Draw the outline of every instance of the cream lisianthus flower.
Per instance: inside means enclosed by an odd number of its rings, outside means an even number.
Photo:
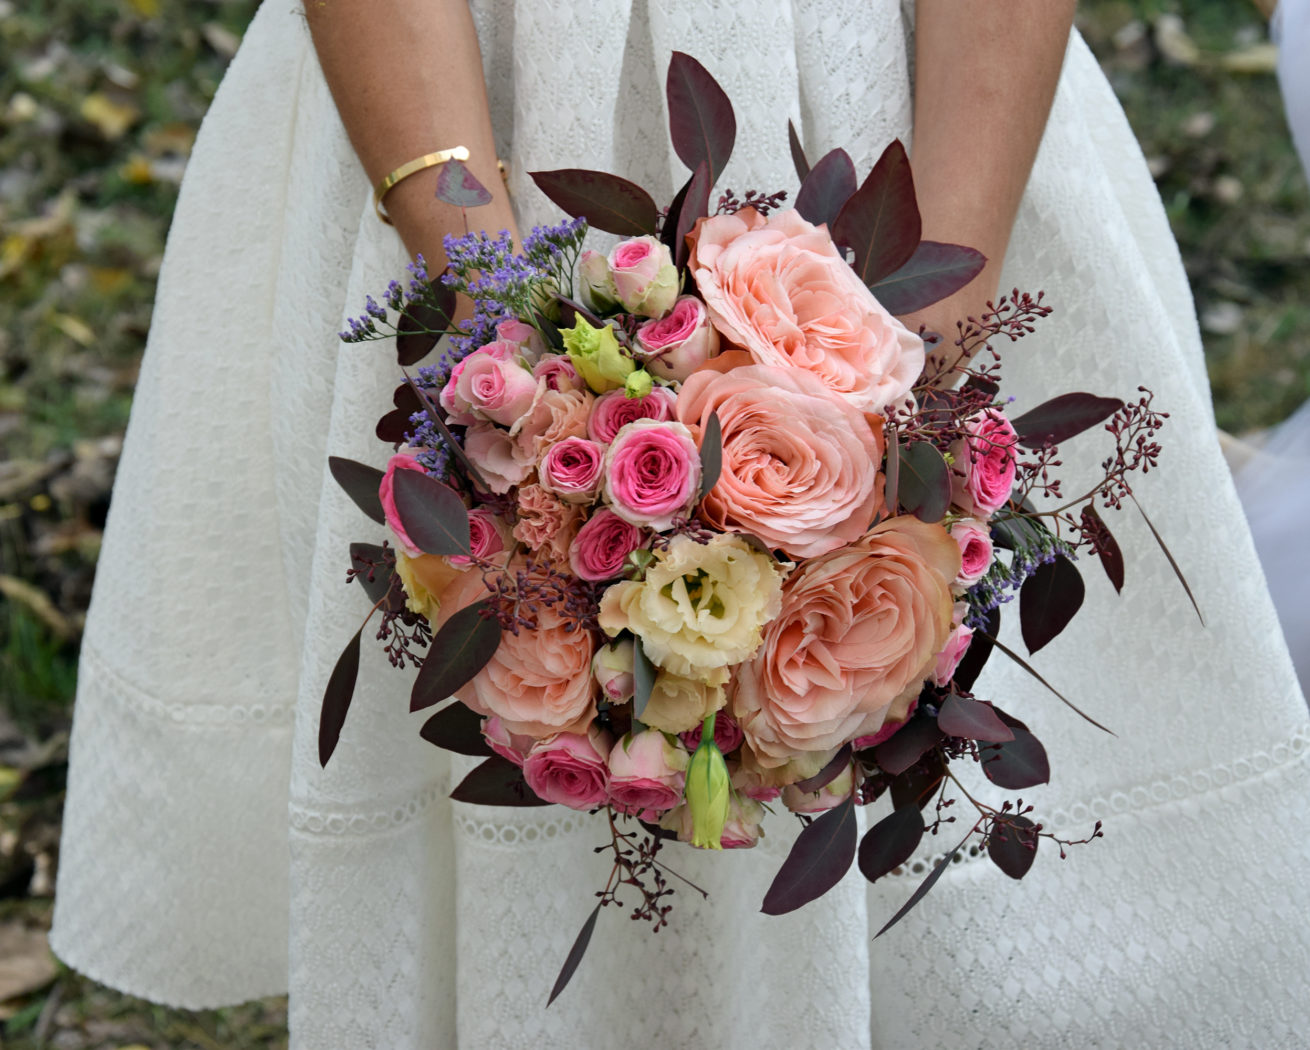
[[[644,653],[654,664],[678,676],[721,682],[720,670],[751,658],[760,644],[763,626],[780,613],[782,573],[773,558],[733,534],[719,534],[703,545],[686,536],[676,536],[649,568],[643,581],[628,581],[612,585],[601,598],[598,623],[611,637],[626,629],[641,638]]]
[[[730,672],[724,668],[716,673],[710,672],[707,676],[710,680],[683,677],[664,670],[658,672],[641,719],[647,725],[668,733],[680,733],[689,731],[726,705],[726,691],[724,687]]]

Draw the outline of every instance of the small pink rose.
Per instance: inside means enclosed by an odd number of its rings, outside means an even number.
[[[524,777],[530,788],[542,799],[578,810],[588,810],[600,805],[606,800],[608,789],[607,759],[610,748],[605,736],[593,729],[587,736],[574,733],[561,733],[542,739],[533,747],[523,764]]]
[[[505,550],[505,542],[509,532],[508,528],[498,515],[485,508],[477,508],[469,512],[469,521],[471,556],[455,555],[449,557],[449,563],[455,568],[465,568],[471,565],[474,559],[484,559]]]
[[[967,589],[977,583],[988,570],[992,562],[993,545],[988,528],[982,523],[972,518],[962,518],[950,526],[950,534],[960,547],[961,555],[961,570],[955,581],[957,587]]]
[[[848,767],[845,771],[816,792],[803,792],[794,784],[785,786],[781,793],[781,799],[785,807],[792,812],[807,814],[819,813],[835,807],[851,797],[853,789],[853,767]]]
[[[503,494],[526,479],[532,470],[532,464],[521,462],[516,453],[517,445],[508,432],[494,424],[483,422],[477,422],[467,428],[463,446],[466,454],[486,480],[493,492]]]
[[[606,257],[598,252],[589,249],[583,252],[579,260],[579,276],[584,296],[590,305],[603,312],[611,309],[617,305],[618,296]]]
[[[612,705],[624,704],[634,696],[634,642],[629,638],[599,647],[592,661],[592,674],[600,688],[603,698]]]
[[[698,495],[701,477],[699,450],[689,429],[681,423],[642,420],[625,425],[615,437],[606,454],[604,494],[615,513],[629,522],[659,530],[669,529],[674,520],[688,514]]]
[[[539,482],[544,489],[568,503],[591,503],[600,489],[605,453],[604,448],[596,442],[580,437],[569,437],[551,446],[539,464]]]
[[[779,797],[781,790],[778,786],[765,781],[760,770],[741,764],[732,773],[731,783],[734,790],[748,798],[761,803],[771,802]]]
[[[761,826],[764,818],[764,808],[757,799],[733,792],[731,798],[729,812],[721,838],[722,849],[742,849],[754,847],[763,833]]]
[[[617,809],[649,821],[658,821],[661,815],[681,802],[689,756],[685,750],[670,741],[658,730],[648,729],[638,733],[625,735],[611,750],[609,756],[609,802]]]
[[[957,445],[953,478],[954,501],[964,510],[984,519],[989,517],[1007,502],[1014,484],[1017,466],[1015,452],[1017,436],[1010,422],[998,408],[983,411],[966,422],[966,439]]]
[[[726,710],[717,712],[714,730],[714,743],[725,756],[734,752],[743,742],[744,736],[739,726]],[[689,751],[694,751],[698,746],[702,737],[703,723],[698,723],[691,729],[679,734],[679,738]]]
[[[533,368],[533,377],[543,383],[548,390],[586,390],[586,383],[579,375],[571,359],[565,354],[551,354],[541,358]]]
[[[627,424],[639,420],[669,421],[673,419],[677,396],[668,387],[654,386],[648,394],[639,398],[628,398],[624,390],[614,390],[600,396],[596,401],[587,425],[588,433],[593,440],[606,444],[612,441],[620,429]]]
[[[676,302],[671,312],[664,318],[648,322],[639,328],[636,335],[638,345],[643,352],[645,368],[656,376],[681,382],[718,352],[719,337],[701,300],[693,296],[682,296]]]
[[[413,470],[426,474],[422,465],[415,457],[404,454],[396,454],[391,457],[379,486],[379,498],[382,505],[387,524],[395,536],[402,550],[411,557],[418,557],[422,552],[410,539],[404,529],[395,505],[394,492],[394,476],[397,469]]]
[[[460,408],[466,407],[474,416],[510,427],[532,408],[537,389],[537,382],[518,354],[518,346],[507,343],[493,343],[479,349],[462,361],[458,377],[451,376],[455,387],[454,402]]]
[[[489,747],[496,753],[521,767],[524,763],[525,758],[536,742],[532,736],[511,733],[496,714],[484,719],[482,725],[482,733]]]
[[[618,300],[627,312],[652,317],[661,317],[672,307],[678,292],[677,272],[668,248],[652,236],[647,235],[619,242],[609,254],[608,263]]]
[[[646,535],[644,530],[624,520],[608,508],[600,508],[578,531],[569,550],[569,562],[574,575],[594,583],[618,578],[625,571],[628,555],[642,546]]]
[[[531,360],[536,361],[545,351],[545,344],[539,332],[530,325],[516,318],[510,318],[499,323],[496,329],[497,341],[516,345]]]
[[[943,649],[937,657],[933,676],[934,683],[941,687],[949,684],[959,664],[969,648],[974,630],[961,624],[953,629]]]

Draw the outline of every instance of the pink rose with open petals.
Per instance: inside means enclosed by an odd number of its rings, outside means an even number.
[[[934,684],[944,687],[950,683],[954,674],[970,645],[974,630],[960,623],[953,629],[944,647],[937,657],[933,675]]]
[[[476,418],[486,419],[510,427],[532,407],[538,384],[517,352],[517,345],[505,343],[494,343],[480,349],[460,362],[459,374],[446,385],[455,387],[453,400],[456,406],[469,412]]]
[[[470,425],[478,418],[474,413],[472,404],[458,393],[459,382],[468,361],[478,354],[482,354],[494,360],[507,361],[517,357],[518,349],[512,343],[497,341],[483,346],[455,364],[446,383],[438,394],[438,402],[447,414],[448,422],[458,425]]]
[[[618,578],[626,569],[628,554],[644,545],[646,533],[643,529],[621,518],[609,508],[600,508],[578,531],[569,550],[570,567],[575,575],[584,580],[598,582]]]
[[[591,503],[600,489],[605,450],[599,443],[580,437],[569,437],[549,448],[539,465],[539,482],[543,488],[569,503]]]
[[[514,458],[521,464],[535,466],[551,446],[571,436],[586,436],[587,424],[595,398],[589,391],[566,388],[540,390],[529,412],[512,427],[511,434],[514,439]]]
[[[839,253],[826,228],[813,226],[792,209],[778,212],[766,219],[749,206],[735,213],[700,219],[688,240],[693,244],[688,265],[714,324],[724,338],[747,351],[759,364],[800,368],[814,373],[829,388],[863,411],[880,411],[907,394],[922,370],[925,358],[924,343],[881,305]]]
[[[469,523],[471,556],[453,555],[448,558],[451,565],[458,568],[465,568],[472,564],[473,559],[483,559],[488,558],[505,550],[505,542],[509,534],[509,529],[500,517],[486,508],[477,508],[469,512]]]
[[[870,526],[882,504],[883,479],[879,469],[883,445],[881,419],[874,422],[829,390],[812,374],[798,369],[755,365],[731,367],[733,357],[746,361],[743,354],[730,354],[716,359],[727,371],[706,368],[691,374],[678,394],[677,419],[705,428],[712,413],[717,413],[722,434],[722,469],[718,481],[701,502],[701,515],[715,529],[748,533],[793,557],[810,558],[855,541]]]
[[[391,529],[403,551],[411,557],[416,557],[422,553],[413,543],[404,529],[395,505],[394,492],[394,476],[397,469],[413,470],[426,474],[424,467],[415,457],[399,452],[391,457],[379,486],[379,498],[382,505],[387,525]]]
[[[961,508],[984,519],[989,517],[1007,502],[1014,484],[1017,466],[1015,451],[1017,436],[1010,422],[999,409],[992,408],[983,411],[966,422],[966,439],[956,451],[953,473],[953,499]]]
[[[687,515],[697,497],[701,478],[699,450],[689,429],[680,423],[642,420],[625,425],[616,435],[607,452],[604,467],[604,494],[616,514],[633,524],[660,530],[668,529],[675,519]]]
[[[881,523],[853,544],[803,564],[784,582],[781,613],[764,628],[764,641],[753,659],[738,668],[730,706],[758,763],[765,768],[778,767],[799,756],[832,750],[851,738],[874,733],[900,702],[918,693],[950,633],[954,609],[950,585],[959,572],[959,547],[942,526],[900,515]]]
[[[658,730],[648,729],[641,732],[624,736],[611,750],[609,756],[609,801],[616,809],[648,821],[658,821],[661,815],[681,802],[689,754]]]
[[[541,335],[534,327],[516,318],[509,318],[499,323],[496,329],[497,341],[516,345],[530,361],[536,361],[545,351],[546,347]]]
[[[627,424],[639,420],[669,421],[673,419],[676,395],[666,387],[654,386],[648,394],[639,398],[628,398],[624,390],[613,390],[597,398],[588,423],[588,434],[594,440],[606,444],[612,441],[620,429]]]
[[[591,810],[606,800],[608,785],[608,769],[606,763],[610,748],[604,734],[594,731],[586,735],[575,733],[562,733],[543,739],[536,744],[523,763],[523,775],[528,785],[540,798],[578,810]]]
[[[549,390],[586,390],[586,383],[579,375],[571,359],[565,354],[551,354],[541,358],[533,368],[533,376]]]
[[[493,715],[483,720],[482,731],[485,741],[494,752],[521,767],[528,753],[537,741],[531,736],[510,733],[498,716]]]
[[[718,332],[711,323],[704,302],[693,296],[682,296],[676,302],[671,312],[662,319],[649,321],[637,330],[636,337],[646,369],[655,376],[678,381],[683,380],[717,353],[719,342]]]
[[[662,317],[672,306],[677,296],[678,276],[668,247],[652,236],[647,235],[619,242],[611,251],[607,261],[618,300],[627,312],[652,317]]]
[[[962,518],[950,526],[951,537],[955,539],[961,550],[961,571],[955,582],[956,586],[966,589],[978,582],[991,566],[993,554],[993,545],[989,531],[983,523],[971,518]]]
[[[468,427],[464,440],[464,451],[482,475],[493,492],[504,494],[512,487],[521,483],[531,474],[532,464],[520,461],[516,454],[517,447],[515,441],[506,430],[492,423],[479,421]]]

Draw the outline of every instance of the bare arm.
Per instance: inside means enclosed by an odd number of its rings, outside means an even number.
[[[907,319],[944,333],[949,347],[957,320],[979,315],[996,295],[1000,271],[1017,211],[1053,101],[1073,17],[1076,0],[918,0],[916,20],[915,126],[912,161],[925,239],[958,243],[976,248],[989,258],[985,270],[958,294]]]
[[[469,169],[496,198],[490,205],[467,212],[470,229],[509,230],[519,239],[506,192],[499,176],[478,43],[466,0],[305,0],[306,15],[322,68],[352,143],[370,181],[374,184],[403,163],[430,152],[463,144],[470,150]],[[438,168],[429,168],[406,178],[387,193],[384,206],[411,254],[423,253],[434,275],[446,264],[441,240],[446,233],[463,234],[465,225],[461,210],[434,199]]]

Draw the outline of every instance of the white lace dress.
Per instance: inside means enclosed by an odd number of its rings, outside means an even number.
[[[343,582],[349,541],[381,538],[327,476],[329,452],[381,464],[388,452],[371,435],[397,379],[386,347],[340,345],[334,333],[406,263],[398,238],[379,222],[317,65],[297,0],[265,0],[202,131],[177,211],[84,642],[53,946],[69,964],[106,983],[161,1002],[200,1008],[290,990],[293,1046],[301,1050],[539,1047],[1279,1047],[1303,1045],[1310,1028],[1310,807],[1307,714],[1217,445],[1191,298],[1160,204],[1130,130],[1086,46],[1074,38],[1002,283],[1045,291],[1059,312],[1007,356],[1016,410],[1072,388],[1129,397],[1141,381],[1171,414],[1163,465],[1138,492],[1187,573],[1208,621],[1202,628],[1143,525],[1129,512],[1111,521],[1128,559],[1122,598],[1087,563],[1088,601],[1071,630],[1039,656],[1039,668],[1119,735],[1093,730],[996,656],[978,689],[1036,725],[1052,756],[1053,784],[1030,794],[1048,825],[1080,837],[1103,818],[1106,838],[1061,860],[1045,848],[1022,884],[973,859],[954,866],[915,912],[884,938],[871,938],[922,878],[932,853],[871,890],[855,871],[831,894],[784,919],[759,915],[760,900],[795,826],[779,817],[754,853],[705,856],[677,847],[668,860],[712,894],[679,893],[671,928],[655,936],[608,908],[574,983],[548,1012],[546,992],[604,877],[589,849],[604,840],[595,820],[559,808],[510,811],[449,803],[447,789],[466,766],[420,740],[403,678],[366,644],[359,690],[329,769],[316,762],[317,710],[328,672],[368,604]],[[909,12],[894,0],[582,0],[567,4],[486,0],[476,5],[497,131],[524,226],[556,217],[524,173],[578,164],[618,171],[667,196],[684,175],[667,146],[661,84],[670,49],[690,50],[712,70],[737,104],[739,144],[723,183],[737,190],[794,188],[784,128],[794,118],[811,157],[843,144],[865,171],[891,137],[910,135]],[[1092,434],[1067,446],[1071,475],[1087,474],[1107,451]]]

